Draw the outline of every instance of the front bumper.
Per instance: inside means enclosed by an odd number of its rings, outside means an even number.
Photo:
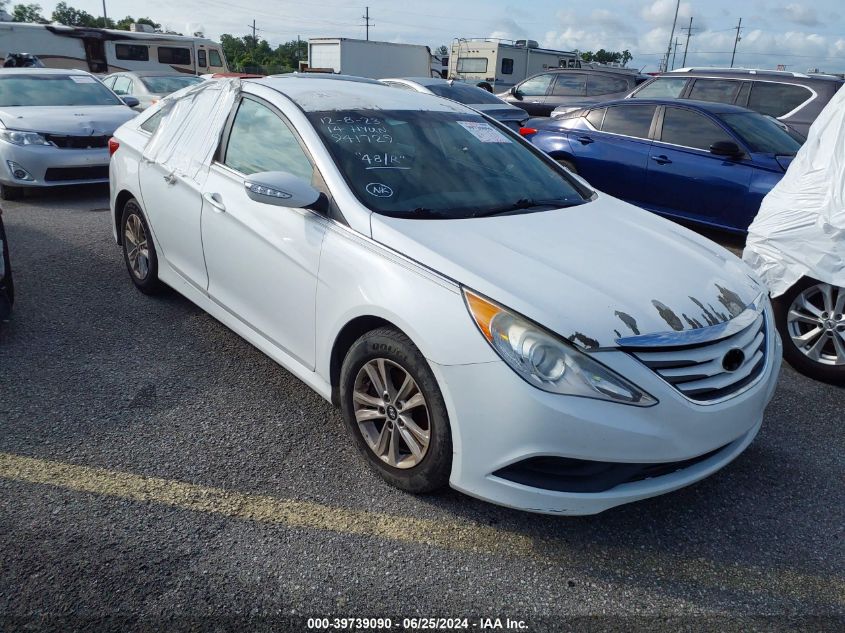
[[[656,397],[660,403],[651,407],[637,407],[598,400],[546,393],[524,382],[503,362],[448,366],[432,364],[449,410],[455,451],[450,485],[461,492],[501,505],[534,512],[571,515],[594,514],[618,505],[670,492],[703,479],[727,465],[751,443],[761,427],[764,410],[773,395],[781,363],[781,343],[776,335],[769,337],[766,366],[756,382],[740,394],[721,402],[706,405],[692,402],[635,359],[620,351],[597,352],[594,357]],[[715,451],[712,455],[674,472],[618,485],[602,492],[563,492],[525,485],[496,476],[494,472],[533,457],[554,457],[620,463],[660,463],[690,460]]]
[[[108,182],[109,153],[107,148],[85,149],[66,149],[50,146],[22,146],[0,141],[0,183],[7,186],[22,187],[44,187]],[[13,162],[27,172],[29,179],[16,178],[8,162]]]

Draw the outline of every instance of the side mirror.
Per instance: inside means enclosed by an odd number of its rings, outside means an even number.
[[[140,103],[139,99],[135,97],[131,96],[121,96],[120,98],[126,106],[132,108],[137,107]]]
[[[719,156],[731,157],[735,158],[740,156],[744,153],[737,144],[731,141],[718,141],[710,146],[710,153]]]
[[[509,91],[512,96],[518,100],[522,100],[522,96],[517,86],[513,86]]]
[[[317,202],[320,196],[320,192],[302,179],[288,172],[276,171],[258,173],[248,176],[243,183],[248,197],[256,202],[290,208],[306,208]]]

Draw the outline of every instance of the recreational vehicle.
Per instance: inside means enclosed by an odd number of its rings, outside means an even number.
[[[531,40],[504,40],[492,38],[458,38],[453,41],[449,58],[448,78],[475,83],[485,82],[497,91],[511,87],[530,76],[551,68],[577,68],[581,66],[579,53],[572,51],[562,51],[539,48],[538,42]]]
[[[227,72],[228,68],[221,46],[209,39],[143,31],[129,31],[82,27],[70,27],[56,24],[48,25],[20,23],[0,23],[0,62],[24,53],[36,58],[46,67],[64,69],[78,69],[100,74],[132,70],[176,71],[193,74]]]

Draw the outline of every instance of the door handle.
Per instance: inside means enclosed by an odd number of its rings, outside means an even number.
[[[577,138],[577,141],[584,145],[587,145],[593,143],[594,141],[591,137],[587,136],[581,136]]]
[[[214,208],[216,212],[225,212],[226,208],[222,201],[220,199],[220,195],[216,193],[207,192],[203,194],[203,198]]]
[[[663,155],[660,155],[656,156],[651,156],[650,159],[662,165],[665,164],[671,164],[672,162],[667,156]]]

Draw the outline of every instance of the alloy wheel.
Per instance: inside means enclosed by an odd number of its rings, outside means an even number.
[[[812,361],[831,366],[845,366],[845,288],[839,288],[826,283],[818,283],[807,288],[795,297],[787,314],[787,330],[796,348]]]
[[[389,466],[400,469],[412,468],[422,461],[428,450],[431,437],[431,428],[428,407],[424,396],[410,373],[395,362],[382,358],[378,358],[369,361],[363,365],[356,376],[353,392],[353,406],[356,420],[365,442],[375,455]]]
[[[139,281],[143,281],[147,276],[149,272],[149,251],[146,233],[143,223],[140,217],[135,213],[130,213],[127,218],[125,226],[125,234],[124,234],[126,253],[130,269],[132,273]]]

